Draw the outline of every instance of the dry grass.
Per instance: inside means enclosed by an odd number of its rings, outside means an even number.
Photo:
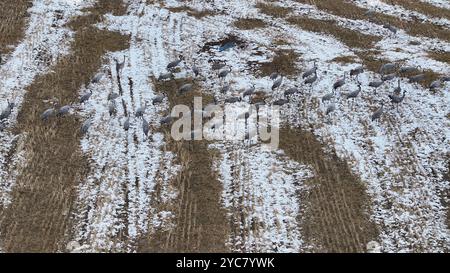
[[[266,23],[262,20],[261,19],[249,18],[240,18],[234,22],[234,26],[240,29],[245,30],[249,30],[258,28],[262,28],[266,27]]]
[[[263,13],[270,16],[277,18],[283,18],[287,16],[291,11],[291,9],[269,3],[267,3],[260,2],[256,4],[256,8],[257,8]]]
[[[76,103],[78,99],[78,92],[81,86],[90,79],[101,66],[102,58],[106,52],[127,49],[129,38],[116,33],[97,29],[91,24],[101,19],[101,15],[110,12],[119,12],[123,7],[117,3],[113,4],[106,0],[101,0],[94,8],[89,10],[94,15],[78,18],[73,26],[76,33],[71,47],[73,52],[68,56],[60,60],[52,69],[53,73],[40,76],[28,87],[24,102],[18,117],[16,132],[27,136],[24,148],[27,155],[28,164],[22,169],[12,193],[13,203],[2,212],[1,233],[4,249],[9,252],[53,252],[64,249],[71,223],[71,214],[76,193],[76,185],[83,180],[89,170],[89,163],[80,150],[80,136],[79,129],[82,122],[75,115],[59,119],[54,118],[45,123],[40,120],[39,115],[50,106],[42,101],[50,99],[58,101],[61,105]],[[98,18],[93,22],[92,17]]]
[[[300,129],[282,128],[280,132],[280,146],[290,158],[300,163],[313,167],[314,177],[307,182],[313,188],[304,196],[300,196],[303,214],[299,220],[303,234],[308,242],[317,244],[320,252],[364,252],[366,244],[370,241],[376,239],[378,233],[374,224],[369,220],[369,200],[363,183],[353,175],[346,163],[333,154],[329,155],[324,153],[322,144],[317,140],[313,134]]]
[[[340,56],[335,58],[331,61],[343,64],[348,64],[355,63],[357,61],[355,57],[353,56]]]
[[[28,16],[27,10],[31,7],[33,1],[29,0],[18,0],[14,1],[10,0],[2,0],[0,3],[0,56],[9,53],[11,50],[10,46],[17,44],[24,36],[24,30]]]
[[[382,1],[392,5],[398,5],[403,7],[406,9],[416,11],[423,14],[433,17],[444,18],[450,20],[450,10],[438,7],[426,2],[414,0],[382,0]]]
[[[162,129],[166,136],[166,149],[174,153],[179,163],[182,167],[181,171],[172,182],[178,190],[180,195],[178,204],[173,208],[176,212],[175,227],[173,231],[157,230],[156,234],[149,234],[140,241],[139,252],[228,252],[225,242],[229,231],[229,226],[224,209],[221,204],[222,185],[217,179],[217,174],[213,171],[212,164],[214,158],[218,156],[214,150],[208,149],[209,142],[204,140],[200,141],[175,141],[170,137],[169,128]],[[180,104],[188,105],[192,110],[194,97],[202,96],[204,105],[213,102],[212,97],[202,93],[199,87],[194,82],[194,90],[186,94],[178,96],[176,91],[182,84],[192,81],[188,79],[178,79],[165,82],[154,81],[157,90],[168,97],[171,110],[173,106]]]
[[[450,30],[446,29],[446,28],[429,23],[418,21],[419,20],[409,21],[403,20],[397,17],[381,13],[374,12],[373,22],[380,24],[385,24],[387,23],[404,30],[411,35],[416,36],[421,36],[441,39],[445,41],[450,41]],[[317,6],[320,9],[335,15],[342,17],[359,20],[366,20],[370,19],[364,14],[369,10],[360,7],[347,0],[322,0],[318,1],[312,0],[295,0],[298,2],[310,4]]]
[[[443,62],[449,64],[450,64],[450,52],[444,51],[432,51],[428,52],[428,57],[429,57],[437,61]]]
[[[337,22],[332,20],[323,20],[304,17],[290,17],[287,21],[290,23],[298,26],[305,30],[315,32],[331,35],[335,37],[347,46],[351,48],[357,48],[364,49],[371,48],[377,42],[381,40],[381,38],[376,36],[363,34],[359,32],[352,30],[339,26]]]
[[[298,53],[293,50],[277,50],[272,60],[273,61],[261,63],[255,62],[249,62],[249,65],[253,67],[258,75],[263,77],[268,76],[272,73],[277,71],[279,73],[285,76],[294,76],[299,74],[300,72],[297,65],[297,62],[301,61],[301,57]]]

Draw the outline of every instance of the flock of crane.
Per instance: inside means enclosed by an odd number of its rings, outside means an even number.
[[[400,67],[394,63],[386,63],[381,66],[379,71],[380,79],[370,82],[368,86],[374,89],[374,93],[376,94],[377,89],[387,82],[407,73],[419,72],[419,68],[410,66]],[[336,92],[348,83],[347,78],[348,73],[344,73],[343,77],[335,82],[332,87],[332,92],[324,95],[321,99],[323,103],[329,103],[325,111],[327,116],[337,109],[334,100],[338,97]],[[223,82],[232,70],[224,63],[214,63],[212,67],[222,84],[221,93],[226,94],[230,89],[230,85]],[[70,113],[73,106],[69,105],[65,105],[56,109],[52,107],[44,111],[40,116],[41,120],[45,122],[53,116],[62,117]],[[358,89],[348,93],[343,96],[345,98],[355,100],[361,92],[362,88],[359,79],[359,75],[364,73],[363,65],[349,71],[350,78],[357,81]],[[174,78],[174,70],[179,69],[184,59],[182,55],[177,60],[170,62],[167,66],[167,73],[162,73],[158,78],[159,82]],[[314,66],[302,74],[302,80],[305,85],[309,85],[312,89],[313,84],[318,80],[318,67],[314,61]],[[406,89],[402,91],[400,78],[398,84],[391,94],[388,95],[391,103],[398,106],[404,100],[406,93]],[[149,129],[149,123],[145,120],[144,115],[145,111],[148,106],[147,102],[135,110],[135,117],[142,119],[142,130],[145,136],[148,137]],[[255,86],[253,86],[245,90],[238,96],[231,96],[224,99],[224,103],[235,103],[240,101],[246,97],[252,97],[255,93]],[[295,86],[284,91],[284,98],[273,101],[272,105],[281,106],[288,103],[291,96],[301,92]],[[4,121],[9,118],[16,103],[8,101],[6,108],[1,111],[0,118],[0,129],[4,128]],[[117,112],[115,100],[121,96],[117,93],[111,92],[108,96],[108,108],[110,116],[116,115]],[[284,76],[277,72],[274,72],[269,76],[272,81],[271,90],[274,91],[278,89],[282,86]],[[450,81],[450,77],[444,77],[435,81],[429,86],[430,90],[434,90],[441,87],[444,83]],[[380,119],[384,112],[384,105],[382,102],[381,105],[371,116],[371,121],[376,121]],[[193,83],[185,83],[178,90],[178,95],[182,95],[193,90]],[[409,83],[420,83],[426,79],[425,74],[422,73],[409,77]],[[105,75],[108,71],[101,71],[90,80],[92,84],[98,83]],[[91,117],[81,125],[81,133],[84,134],[88,131],[92,123]],[[117,73],[121,73],[125,65],[125,56],[122,62],[115,60]],[[92,90],[80,97],[80,104],[87,102],[92,94]],[[153,98],[152,105],[158,104],[163,102],[165,97],[160,95]],[[160,123],[163,125],[171,123],[173,119],[170,115],[161,119]],[[191,68],[195,80],[200,74],[200,69],[194,65]],[[129,130],[130,126],[130,117],[127,116],[123,125],[123,130]],[[264,100],[254,103],[258,106],[266,104],[265,98]],[[219,103],[214,96],[214,104]]]

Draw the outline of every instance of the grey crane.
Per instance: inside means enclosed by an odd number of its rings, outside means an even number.
[[[314,76],[307,78],[304,82],[305,84],[309,84],[311,87],[312,89],[312,84],[318,79],[317,72],[314,72]]]
[[[223,93],[225,93],[229,91],[231,87],[230,84],[226,84],[221,88],[220,92]]]
[[[227,68],[229,69],[224,69],[220,71],[218,75],[219,79],[225,79],[228,74],[232,71],[231,68]]]
[[[389,24],[385,24],[383,27],[386,29],[387,29],[393,33],[394,34],[396,34],[398,30],[397,28]]]
[[[198,76],[200,73],[200,71],[198,67],[194,64],[192,67],[192,71],[194,75],[194,77],[198,77]]]
[[[214,63],[212,66],[212,70],[220,70],[226,66],[226,64],[224,63]]]
[[[331,93],[325,94],[322,98],[322,102],[325,102],[330,100],[334,98],[334,94],[332,91]]]
[[[363,66],[359,66],[355,68],[350,70],[350,75],[351,77],[355,76],[358,77],[359,75],[360,74],[364,72],[364,70]]]
[[[384,111],[384,104],[381,104],[381,107],[380,107],[372,114],[371,119],[372,121],[376,121],[380,119]]]
[[[412,66],[403,66],[405,67],[401,67],[399,71],[399,72],[404,74],[411,73],[417,71],[417,68]]]
[[[346,81],[346,75],[344,72],[344,77],[336,81],[333,85],[333,90],[336,91],[336,90],[344,85],[345,85]]]
[[[271,89],[274,90],[278,88],[282,85],[283,77],[282,75],[281,77],[274,81],[272,86]]]
[[[394,94],[389,94],[388,97],[390,98],[391,102],[397,106],[397,111],[398,109],[398,105],[404,100],[406,92],[406,90],[405,91],[404,89],[402,97]]]
[[[274,80],[278,78],[279,77],[279,73],[278,72],[274,72],[270,74],[269,78],[272,80]]]
[[[87,133],[87,132],[91,126],[92,125],[92,121],[90,118],[85,121],[83,123],[81,127],[81,134],[83,134],[83,135]]]
[[[409,77],[409,82],[412,83],[418,83],[424,80],[425,80],[426,77],[425,74],[421,74],[417,75]]]
[[[14,108],[15,104],[8,101],[8,104],[6,108],[1,112],[0,116],[0,120],[3,120],[9,118],[10,114],[11,116],[12,109]]]
[[[129,130],[130,126],[130,119],[128,116],[125,120],[123,127],[124,130],[127,131]]]
[[[109,115],[111,116],[116,114],[117,113],[116,104],[114,100],[113,100],[109,102],[108,107]]]
[[[385,74],[390,72],[394,70],[395,70],[396,66],[394,63],[387,63],[385,64],[384,64],[380,67],[379,72],[381,74]]]
[[[142,129],[145,136],[146,137],[148,137],[149,129],[149,125],[147,121],[146,122],[145,118],[142,118]]]
[[[314,74],[316,74],[318,67],[316,65],[316,61],[314,61],[314,65],[313,68],[308,69],[307,71],[303,73],[302,78],[304,79],[309,77]]]
[[[92,90],[89,90],[89,92],[84,94],[80,97],[80,103],[83,103],[87,101],[92,95]]]
[[[119,63],[119,62],[116,58],[115,61],[116,65],[116,69],[117,73],[121,73],[121,72],[123,69],[125,65],[125,56],[123,56],[123,61]]]
[[[358,87],[358,89],[347,94],[347,99],[353,99],[353,102],[355,98],[357,98],[361,91],[361,85],[359,82]]]
[[[326,115],[328,115],[332,112],[336,110],[336,106],[335,103],[331,103],[327,108],[326,111]]]
[[[450,76],[444,76],[441,78],[442,82],[449,82],[450,80]]]
[[[40,115],[41,120],[46,121],[52,116],[55,114],[55,110],[54,108],[50,108],[46,110],[41,114],[41,117]]]
[[[371,87],[375,89],[375,94],[377,93],[377,89],[382,85],[383,85],[384,82],[382,81],[373,81],[369,83],[369,87]]]
[[[135,115],[135,116],[139,118],[143,118],[143,116],[148,105],[148,104],[146,101],[145,104],[137,108]]]
[[[61,117],[69,113],[71,109],[71,106],[70,105],[66,105],[61,107],[60,107],[57,112],[57,116]]]
[[[400,94],[402,90],[401,85],[401,81],[402,80],[398,79],[398,83],[396,88],[394,89],[394,93],[396,94]]]
[[[184,58],[180,55],[178,59],[173,61],[168,64],[166,68],[169,70],[173,69],[179,66],[183,59]]]
[[[165,73],[160,74],[159,78],[158,76],[158,81],[162,81],[164,80],[171,79],[173,76],[174,75],[170,72]]]
[[[382,81],[384,81],[384,82],[393,80],[396,76],[396,74],[394,73],[390,73],[392,74],[387,74],[382,76]]]
[[[273,102],[273,105],[282,106],[285,104],[289,103],[289,100],[287,99],[282,99],[284,98],[280,99],[279,99]]]
[[[250,96],[254,93],[255,89],[255,85],[252,84],[252,87],[251,87],[247,89],[243,92],[243,97]]]
[[[225,103],[233,103],[240,102],[242,100],[241,97],[237,96],[233,96],[235,97],[230,97],[225,99]]]
[[[172,116],[169,115],[164,117],[160,120],[161,125],[163,125],[171,123],[173,119]]]
[[[103,78],[104,74],[103,72],[100,72],[98,73],[92,78],[91,83],[95,84],[96,83],[97,83]]]
[[[112,92],[108,94],[108,100],[114,100],[120,96],[120,95],[114,92]]]
[[[295,87],[293,87],[288,89],[284,92],[284,96],[286,97],[297,93],[300,91]]]
[[[436,80],[432,82],[429,87],[430,91],[433,91],[441,87],[442,83],[440,80]]]
[[[152,99],[152,103],[153,105],[157,104],[162,103],[165,97],[161,95],[159,95],[157,96]]]
[[[191,91],[193,87],[193,84],[189,83],[187,83],[183,85],[179,88],[179,94],[181,94]]]

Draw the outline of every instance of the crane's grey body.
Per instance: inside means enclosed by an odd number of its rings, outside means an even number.
[[[425,80],[425,74],[418,74],[420,75],[416,75],[409,78],[409,82],[412,83],[418,83],[424,80]]]
[[[390,73],[392,74],[387,74],[382,76],[382,81],[389,81],[393,80],[396,76],[396,74],[394,73]]]
[[[345,85],[346,81],[345,76],[344,74],[344,78],[340,79],[333,84],[333,90],[336,90],[344,85]]]
[[[158,96],[157,96],[152,99],[152,103],[153,105],[157,104],[162,103],[165,97],[161,95],[160,95]]]
[[[355,99],[360,94],[361,90],[361,85],[359,85],[357,90],[351,92],[347,94],[347,99]]]
[[[235,97],[226,98],[225,101],[225,103],[235,103],[241,101],[241,97],[239,97],[235,96]]]
[[[397,28],[389,24],[387,24],[383,26],[386,30],[387,29],[393,33],[396,34],[398,30],[397,29]]]
[[[279,73],[278,72],[274,72],[270,74],[269,78],[272,80],[274,80],[278,78],[279,77]]]
[[[251,96],[254,92],[255,91],[255,87],[256,86],[252,85],[253,86],[247,89],[243,92],[243,97],[247,96]]]
[[[229,91],[230,89],[230,85],[229,84],[225,84],[221,89],[220,91],[221,93],[225,93]]]
[[[91,127],[92,123],[91,119],[86,120],[82,125],[81,128],[81,132],[83,135],[86,134],[90,127]]]
[[[194,77],[197,77],[200,73],[200,71],[198,67],[194,65],[192,68],[192,71],[194,75]]]
[[[391,102],[397,105],[401,103],[404,99],[405,97],[406,91],[403,91],[403,95],[402,96],[398,96],[394,94],[389,94],[388,97],[390,98]]]
[[[416,67],[408,66],[404,66],[406,67],[401,67],[399,71],[401,73],[411,73],[417,71],[417,68]]]
[[[1,112],[0,116],[0,120],[8,119],[11,114],[12,110],[14,107],[14,103],[9,103],[8,101],[8,104],[6,108]]]
[[[383,85],[384,82],[382,81],[373,81],[369,83],[369,87],[371,87],[375,89],[375,95],[377,91],[377,87],[378,88],[382,85]]]
[[[55,112],[54,108],[50,108],[46,110],[41,114],[41,117],[40,115],[41,120],[46,121],[52,116],[56,113]]]
[[[440,79],[444,82],[449,82],[450,80],[450,76],[445,76]]]
[[[310,69],[303,73],[302,78],[304,79],[310,77],[312,75],[317,73],[317,67],[314,63],[314,67]]]
[[[325,102],[330,100],[334,98],[334,94],[332,91],[331,93],[325,94],[322,98],[322,102]]]
[[[271,89],[274,90],[278,88],[282,85],[283,77],[278,78],[276,81],[274,81],[272,86]]]
[[[96,83],[101,82],[99,81],[103,78],[104,74],[100,72],[101,73],[98,73],[92,78],[91,83],[95,84]]]
[[[372,114],[371,119],[373,121],[379,120],[381,117],[384,111],[384,105],[383,105],[379,108]]]
[[[288,96],[298,93],[299,91],[297,88],[293,87],[291,88],[290,88],[283,93],[285,94],[283,95]]]
[[[160,122],[162,125],[171,123],[173,119],[170,115],[167,116],[162,118]]]
[[[361,66],[358,67],[350,70],[350,76],[357,76],[362,73],[364,72],[364,68]]]
[[[91,92],[85,94],[81,96],[80,101],[80,103],[83,103],[87,101],[92,95],[92,91],[89,91]]]
[[[170,79],[174,76],[173,75],[171,72],[166,73],[160,74],[159,78],[158,76],[158,81],[160,81]]]
[[[109,113],[110,116],[115,115],[117,113],[116,104],[114,100],[112,101],[110,101],[108,105],[108,109]]]
[[[385,63],[387,64],[383,64],[380,68],[379,72],[380,74],[384,74],[388,73],[392,71],[396,68],[396,65],[393,63]]]
[[[231,67],[230,69],[224,69],[219,72],[218,77],[221,79],[225,78],[231,71]]]
[[[167,69],[173,69],[177,67],[182,61],[181,57],[180,59],[170,62],[167,66]]]
[[[328,115],[332,112],[336,110],[336,106],[335,103],[331,103],[327,108],[326,111],[326,115]]]
[[[434,90],[440,88],[442,83],[440,80],[436,80],[434,81],[430,84],[430,85],[429,89],[432,90]]]
[[[312,85],[318,78],[317,73],[314,73],[314,76],[313,76],[309,78],[304,81],[305,84],[309,84]]]
[[[112,93],[109,93],[108,98],[109,101],[114,100],[120,96],[120,95],[114,92],[110,92]]]
[[[125,131],[128,131],[130,127],[130,119],[131,118],[127,117],[124,123],[123,127]]]
[[[181,94],[191,91],[193,87],[193,84],[188,83],[183,85],[182,85],[179,90],[180,95]]]
[[[275,101],[274,100],[273,105],[282,106],[290,101],[286,99],[279,99]]]
[[[142,129],[145,136],[148,137],[149,129],[149,125],[147,121],[143,118],[142,119]]]
[[[135,115],[136,117],[143,118],[143,116],[147,107],[147,102],[145,102],[145,105],[141,106],[138,108],[137,109]]]
[[[63,116],[69,113],[71,108],[69,105],[64,105],[66,106],[62,106],[59,110],[58,109],[57,116]]]

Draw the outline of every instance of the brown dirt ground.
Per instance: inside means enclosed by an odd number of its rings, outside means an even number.
[[[385,24],[387,23],[404,30],[412,36],[421,36],[433,38],[438,38],[448,42],[450,39],[450,30],[440,26],[429,23],[418,21],[420,20],[406,21],[396,17],[381,13],[375,12],[373,18],[373,22],[380,24]],[[347,0],[322,0],[318,1],[314,0],[295,0],[298,2],[310,4],[317,6],[320,9],[333,14],[339,16],[351,19],[364,20],[370,19],[365,14],[368,10],[360,7]]]
[[[310,132],[295,128],[281,128],[280,133],[280,146],[290,158],[300,163],[312,166],[314,171],[314,177],[307,182],[307,185],[314,187],[304,196],[300,196],[303,214],[299,220],[301,230],[307,241],[318,246],[317,252],[364,252],[369,241],[376,239],[378,233],[374,224],[369,219],[369,199],[365,191],[365,187],[359,179],[352,174],[347,164],[334,154],[328,155],[322,150],[323,146]]]
[[[180,194],[179,201],[172,210],[176,212],[175,227],[172,231],[157,230],[155,234],[149,234],[140,240],[139,252],[229,252],[225,244],[230,228],[225,211],[221,204],[222,185],[213,169],[212,164],[214,158],[218,156],[214,150],[208,149],[208,141],[185,141],[175,142],[170,136],[170,127],[162,129],[166,136],[166,149],[174,153],[178,162],[182,167],[181,171],[173,181]],[[174,105],[181,104],[187,105],[192,108],[194,96],[199,96],[203,97],[203,106],[213,101],[211,97],[202,93],[194,82],[194,91],[179,96],[175,93],[181,85],[192,80],[188,79],[178,79],[165,82],[154,81],[157,90],[166,95],[169,99],[171,110]],[[159,199],[158,189],[154,198]]]
[[[431,17],[450,19],[450,10],[442,8],[440,8],[429,3],[424,2],[415,0],[382,0],[382,1],[392,5],[398,5],[403,7],[406,9],[416,11],[423,14],[427,15]]]
[[[11,50],[10,46],[18,43],[23,37],[27,19],[29,15],[27,11],[32,5],[32,0],[2,0],[0,4],[0,56],[9,53]]]
[[[52,70],[56,73],[51,73],[38,77],[28,88],[18,119],[16,132],[26,136],[25,150],[28,158],[28,164],[22,169],[12,193],[13,202],[7,209],[0,209],[0,227],[4,250],[8,252],[52,252],[64,250],[71,222],[71,213],[75,197],[75,190],[77,185],[89,171],[89,164],[80,149],[80,135],[79,131],[82,121],[75,116],[70,116],[60,119],[54,118],[45,123],[40,120],[40,114],[50,106],[42,101],[51,98],[63,105],[77,102],[79,88],[91,78],[100,67],[103,55],[107,52],[121,50],[128,48],[128,37],[123,36],[118,33],[99,30],[91,25],[99,21],[103,15],[109,12],[120,13],[126,10],[119,1],[100,0],[93,8],[89,9],[92,15],[79,17],[70,25],[76,33],[72,46],[72,53],[59,61]]]

